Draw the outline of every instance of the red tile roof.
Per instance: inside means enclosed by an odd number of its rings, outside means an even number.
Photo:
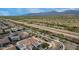
[[[20,43],[26,45],[31,46],[35,44],[38,44],[38,41],[41,39],[37,38],[34,37],[34,36],[31,38],[25,39],[18,42],[20,45]]]
[[[28,37],[29,34],[26,32],[18,32],[18,35],[22,36],[20,37],[23,38]]]

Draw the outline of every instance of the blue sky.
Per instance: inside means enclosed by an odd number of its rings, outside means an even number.
[[[66,10],[79,10],[79,9],[71,8],[0,8],[0,16],[17,16],[26,14],[31,13],[37,13],[44,12],[53,11],[62,12]]]

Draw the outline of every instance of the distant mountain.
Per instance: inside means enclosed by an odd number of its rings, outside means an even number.
[[[30,13],[26,15],[23,16],[44,16],[57,15],[79,15],[79,10],[67,10],[63,12],[52,11],[48,12],[46,12],[34,13]]]

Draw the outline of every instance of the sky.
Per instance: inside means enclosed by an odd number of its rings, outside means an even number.
[[[79,9],[75,8],[0,8],[0,16],[16,16],[23,15],[31,13],[35,13],[46,12],[53,11],[62,12],[68,10],[79,10]]]

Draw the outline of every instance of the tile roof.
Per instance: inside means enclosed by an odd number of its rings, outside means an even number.
[[[18,35],[23,39],[24,39],[30,35],[26,32],[18,32]]]
[[[22,40],[16,43],[27,45],[26,46],[30,47],[39,45],[40,38],[39,40],[39,38],[35,38],[33,35],[33,37],[26,39]]]
[[[32,45],[37,42],[38,42],[38,39],[34,37],[26,39],[25,39],[21,41],[19,42],[21,43],[25,43],[23,44],[30,45],[31,44]]]

